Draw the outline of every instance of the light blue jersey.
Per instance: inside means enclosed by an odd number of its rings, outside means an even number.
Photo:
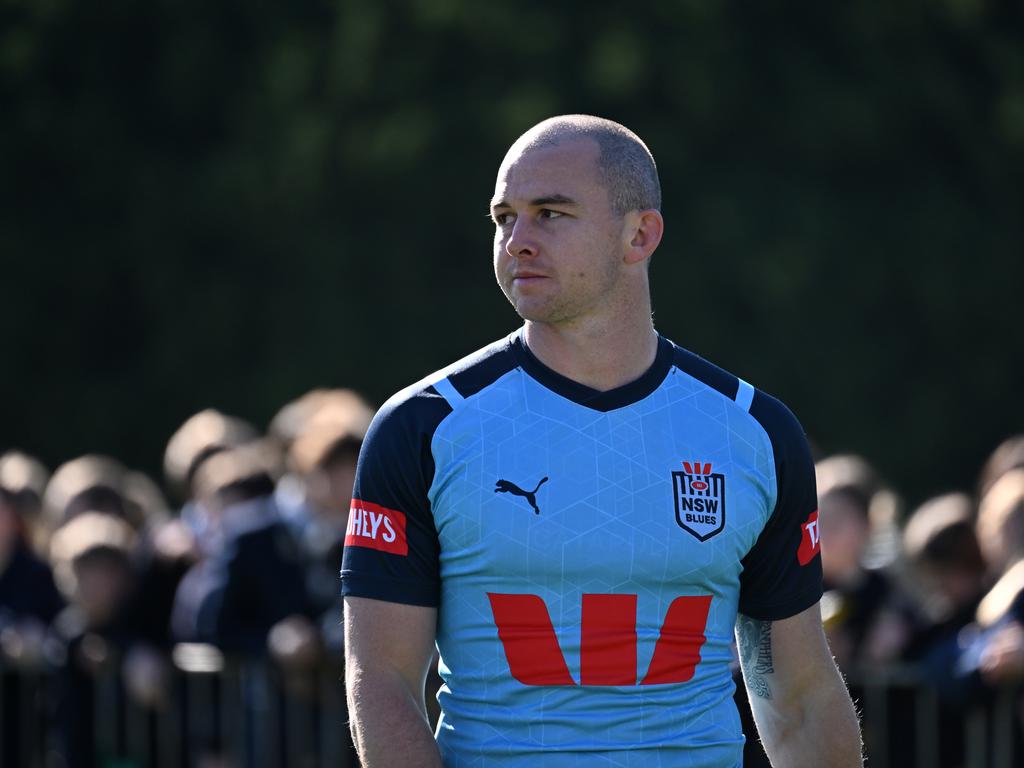
[[[822,594],[813,467],[800,425],[782,404],[661,337],[654,365],[636,382],[600,393],[550,371],[529,352],[520,331],[393,397],[376,416],[360,457],[342,572],[343,594],[438,608],[442,716],[436,736],[446,766],[736,766],[742,763],[743,734],[732,697],[731,646],[737,611],[764,621],[789,617],[815,604]]]

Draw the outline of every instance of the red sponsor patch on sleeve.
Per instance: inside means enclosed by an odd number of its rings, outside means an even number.
[[[344,546],[358,546],[398,555],[408,556],[408,545],[406,535],[406,517],[404,513],[369,502],[352,498]]]
[[[807,565],[820,551],[820,542],[818,520],[818,510],[816,510],[809,515],[806,522],[801,525],[801,540],[797,555],[798,561],[801,566]]]

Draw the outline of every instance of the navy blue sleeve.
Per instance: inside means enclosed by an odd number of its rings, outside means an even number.
[[[428,495],[434,472],[431,441],[438,424],[451,412],[451,408],[432,386],[401,393],[385,403],[372,422],[360,452],[342,562],[342,594],[421,606],[438,606],[440,593],[439,543]]]
[[[822,572],[818,541],[817,500],[814,465],[806,438],[797,419],[780,401],[757,391],[749,410],[766,431],[772,444],[777,486],[776,505],[757,541],[743,560],[739,606],[740,613],[758,620],[777,620],[790,617],[817,603],[822,594]]]

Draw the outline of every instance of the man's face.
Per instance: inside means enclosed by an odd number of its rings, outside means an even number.
[[[553,146],[529,149],[522,153],[510,152],[499,170],[491,210],[496,227],[494,243],[494,270],[500,286],[521,317],[534,322],[564,326],[591,315],[608,305],[624,272],[624,218],[611,210],[607,191],[599,178],[597,143],[589,139],[575,139]]]

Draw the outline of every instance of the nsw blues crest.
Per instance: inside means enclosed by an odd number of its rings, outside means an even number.
[[[672,471],[676,519],[679,526],[699,540],[704,541],[721,532],[725,526],[726,505],[725,477],[723,473],[712,473],[712,463],[683,461],[683,471]]]

